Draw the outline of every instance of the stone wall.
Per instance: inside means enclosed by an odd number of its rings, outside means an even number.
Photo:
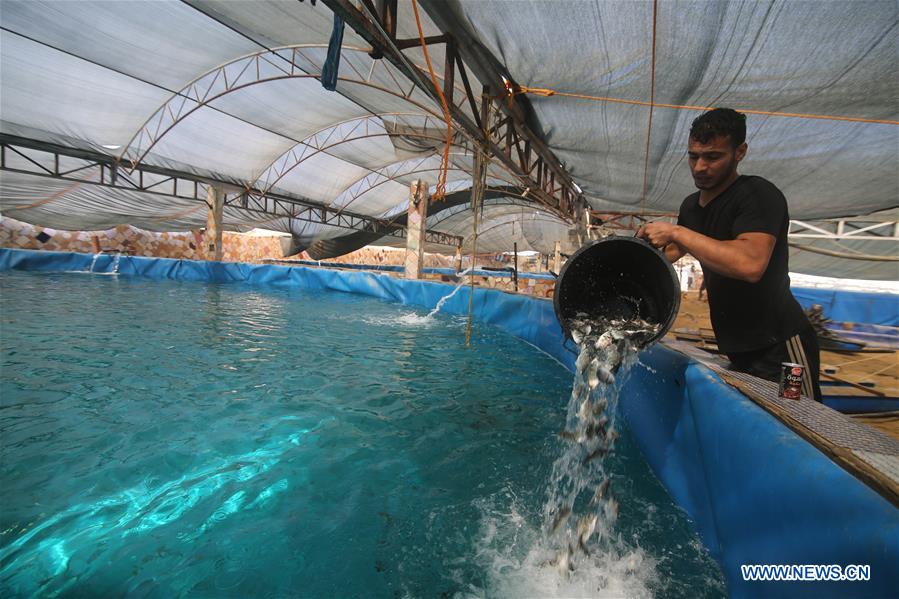
[[[396,248],[381,246],[368,246],[342,256],[324,260],[320,262],[333,262],[351,264],[404,266],[405,250]],[[453,268],[455,264],[454,257],[438,254],[424,253],[424,267],[445,268]],[[309,259],[303,251],[298,257],[304,259]]]
[[[6,217],[0,217],[0,247],[21,249],[89,253],[95,253],[97,244],[101,251],[110,252],[120,251],[129,255],[181,259],[206,260],[212,255],[203,250],[208,244],[201,230],[186,232],[151,232],[127,225],[122,225],[103,231],[66,231],[32,225]],[[279,235],[268,236],[223,232],[223,260],[250,263],[271,259],[283,259]],[[403,266],[405,250],[379,246],[370,246],[339,257],[322,261],[354,264]],[[518,292],[545,298],[552,298],[554,281],[520,278]],[[511,277],[475,276],[476,286],[513,292],[513,283]],[[424,266],[431,268],[455,268],[454,256],[425,253]],[[455,277],[427,274],[424,279],[448,282]],[[508,266],[479,256],[477,265]],[[309,260],[308,256],[303,252],[295,258]],[[464,267],[468,267],[469,261],[466,257]]]
[[[556,280],[544,279],[531,279],[519,278],[517,292],[542,298],[552,299]],[[475,276],[475,286],[515,293],[513,280],[509,277]],[[457,282],[458,278],[436,274],[425,274],[422,279],[443,282]],[[467,283],[469,277],[464,277]]]
[[[98,246],[101,251],[112,252],[120,251],[130,255],[167,258],[203,260],[208,258],[206,250],[207,244],[202,231],[180,232],[152,232],[125,225],[102,231],[66,231],[33,225],[3,216],[0,220],[0,247],[23,249],[86,253],[96,253]],[[278,235],[260,236],[229,232],[223,232],[223,261],[253,262],[283,257]]]

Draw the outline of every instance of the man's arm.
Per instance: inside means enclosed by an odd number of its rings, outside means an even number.
[[[735,240],[720,241],[703,235],[685,227],[663,222],[654,222],[644,226],[638,231],[638,235],[645,238],[656,247],[665,247],[666,258],[675,253],[668,248],[672,245],[691,254],[707,268],[724,276],[753,283],[758,282],[767,268],[776,240],[775,236],[765,233],[757,232],[741,233]]]
[[[665,256],[669,262],[674,263],[686,254],[687,252],[676,243],[672,242],[667,244],[664,248],[663,252]]]

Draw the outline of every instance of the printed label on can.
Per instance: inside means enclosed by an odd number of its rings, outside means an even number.
[[[782,398],[800,400],[802,379],[804,369],[803,365],[792,363],[782,363],[779,387],[778,396]]]

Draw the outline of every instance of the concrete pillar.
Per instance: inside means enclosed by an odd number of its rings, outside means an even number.
[[[420,279],[423,265],[424,243],[429,196],[427,183],[417,179],[410,186],[410,198],[407,221],[407,242],[404,265],[405,265],[405,279]]]
[[[462,248],[461,244],[456,247],[455,254],[455,269],[457,273],[463,271],[463,257]]]
[[[561,260],[561,241],[556,241],[554,251],[553,272],[559,275],[561,268],[562,263]]]
[[[207,260],[221,261],[222,257],[222,221],[224,194],[222,190],[208,184],[207,189],[207,204],[208,208],[206,232],[205,231],[206,253]]]

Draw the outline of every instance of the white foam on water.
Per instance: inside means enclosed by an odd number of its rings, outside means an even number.
[[[431,314],[425,315],[424,316],[414,313],[407,313],[396,319],[398,323],[413,326],[429,326],[433,324],[433,320]]]
[[[461,288],[465,284],[465,280],[460,280],[452,291],[440,299],[432,310],[426,315],[422,316],[413,312],[407,313],[397,318],[371,317],[364,317],[362,320],[368,324],[379,325],[392,325],[399,324],[411,326],[422,326],[427,327],[434,323],[433,318],[441,309],[449,299],[451,299]],[[460,278],[468,274],[473,269],[469,268],[457,274]]]
[[[573,570],[564,573],[556,563],[558,549],[547,540],[543,529],[524,518],[514,501],[500,509],[491,502],[486,501],[478,506],[482,514],[478,538],[475,543],[475,559],[484,569],[486,581],[484,588],[471,585],[469,581],[458,581],[468,587],[456,597],[626,597],[635,598],[652,597],[652,588],[658,577],[654,559],[640,548],[630,548],[618,538],[608,542],[608,548],[592,550],[590,554],[577,553],[572,558]]]
[[[564,437],[568,441],[553,465],[547,488],[547,500],[535,522],[528,521],[513,494],[507,493],[493,502],[476,505],[482,514],[479,538],[474,549],[476,563],[482,564],[486,577],[485,588],[470,587],[461,595],[482,597],[650,597],[658,576],[655,560],[638,546],[623,541],[615,526],[620,508],[604,459],[614,449],[616,416],[620,384],[636,360],[635,352],[641,342],[655,331],[652,325],[638,321],[585,320],[580,318],[571,320],[572,335],[580,350],[564,427]]]
[[[392,327],[401,326],[419,327],[426,328],[432,326],[435,322],[432,318],[426,315],[421,315],[413,312],[409,312],[400,316],[378,316],[370,315],[362,317],[362,321],[367,324],[377,326],[385,326]]]

